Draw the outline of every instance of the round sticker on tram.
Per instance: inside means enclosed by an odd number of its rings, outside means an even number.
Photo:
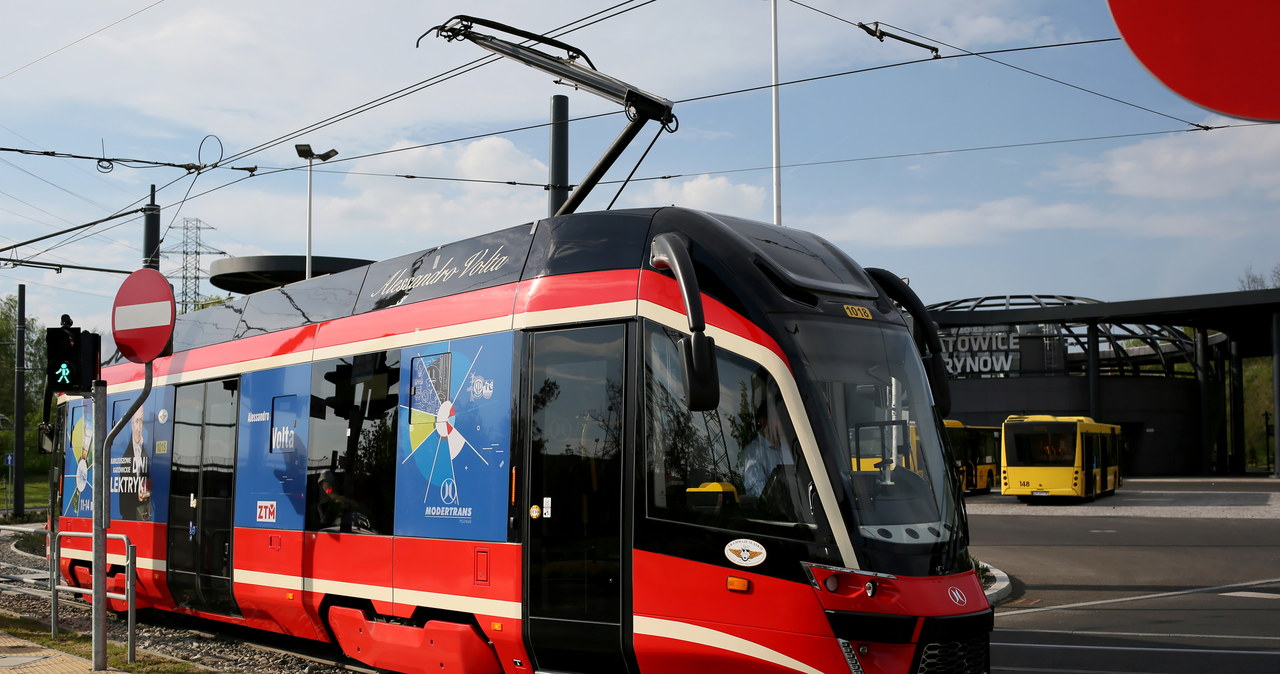
[[[966,605],[968,600],[964,592],[959,588],[954,586],[950,586],[947,591],[950,598],[956,605],[962,607]]]
[[[765,561],[767,554],[765,548],[759,543],[750,539],[737,539],[728,543],[725,547],[725,556],[736,565],[747,567],[757,566]]]
[[[530,516],[532,519],[536,519],[540,518],[542,513],[542,509],[537,505],[532,505],[529,511]]]

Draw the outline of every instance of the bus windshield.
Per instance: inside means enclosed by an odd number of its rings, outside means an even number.
[[[1068,422],[1010,424],[1006,425],[1007,447],[1006,466],[1062,466],[1069,467],[1075,465],[1076,424]]]
[[[837,446],[834,451],[824,450],[824,461],[836,463],[832,472],[839,475],[849,507],[845,512],[854,519],[850,524],[867,546],[958,544],[963,532],[960,513],[932,407],[931,392],[909,331],[870,322],[864,324],[805,321],[788,322],[787,332],[794,335],[829,417]]]

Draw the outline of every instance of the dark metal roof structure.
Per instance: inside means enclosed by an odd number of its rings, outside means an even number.
[[[1187,327],[1224,332],[1237,346],[1240,357],[1273,356],[1273,322],[1280,311],[1280,288],[1141,300],[1100,302],[1059,295],[976,298],[934,304],[929,307],[930,315],[940,328],[1056,323],[1067,324],[1134,324]]]
[[[217,259],[210,264],[210,282],[217,288],[240,294],[249,294],[290,284],[305,279],[305,257],[294,255],[266,255]],[[371,264],[370,260],[336,257],[312,256],[312,276],[318,276],[336,273],[350,269]]]

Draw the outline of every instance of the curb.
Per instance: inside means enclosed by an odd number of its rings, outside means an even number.
[[[991,587],[985,589],[985,594],[989,603],[993,607],[1005,599],[1009,597],[1013,590],[1010,578],[1007,574],[997,568],[986,565],[987,569],[996,579]]]

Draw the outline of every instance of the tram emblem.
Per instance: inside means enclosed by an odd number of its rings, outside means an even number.
[[[964,607],[967,603],[967,598],[964,592],[956,586],[950,586],[947,591],[948,595],[952,602],[959,606]]]
[[[441,501],[447,504],[454,504],[458,502],[458,489],[456,481],[452,478],[446,478],[440,487],[440,495]]]
[[[468,387],[471,401],[483,399],[487,400],[493,397],[494,389],[494,381],[472,373]]]
[[[756,566],[764,562],[767,555],[765,548],[759,543],[750,539],[737,539],[728,543],[725,547],[725,556],[736,565],[747,567]]]

